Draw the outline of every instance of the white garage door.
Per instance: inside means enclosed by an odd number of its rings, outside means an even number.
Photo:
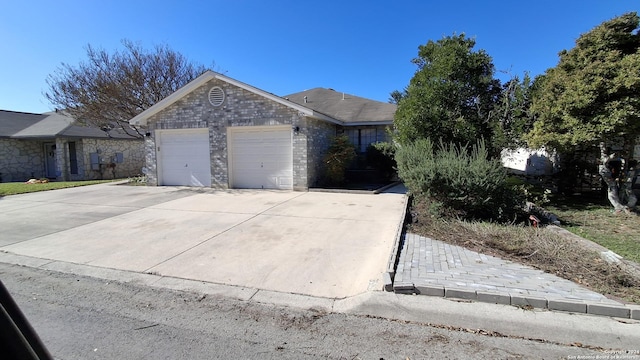
[[[292,189],[293,183],[291,126],[283,127],[242,127],[228,128],[231,180],[231,187],[236,188],[281,189]]]
[[[209,132],[207,128],[200,129],[162,130],[157,131],[157,152],[159,181],[159,185],[188,186],[211,187],[210,151],[209,142]]]

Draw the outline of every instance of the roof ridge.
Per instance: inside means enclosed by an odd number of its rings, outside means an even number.
[[[18,114],[35,115],[44,115],[44,113],[38,113],[30,112],[20,111],[8,110],[0,109],[0,111],[5,112],[15,113]]]
[[[294,93],[288,94],[281,97],[286,98],[304,93],[309,92],[320,89],[321,90],[331,91],[339,94],[343,94],[343,96],[347,96],[353,99],[357,99],[362,100],[368,102],[374,102],[384,104],[389,104],[388,102],[372,99],[349,93],[344,91],[340,91],[333,88],[317,87],[313,88]]]

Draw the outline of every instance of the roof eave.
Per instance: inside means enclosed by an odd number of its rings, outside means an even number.
[[[207,71],[181,88],[144,111],[137,115],[129,121],[130,124],[136,126],[147,126],[147,120],[151,117],[177,101],[206,82],[214,78],[214,73],[211,71]]]
[[[360,126],[381,125],[391,125],[393,124],[393,120],[387,120],[383,121],[368,121],[348,122],[344,123],[344,126]]]
[[[256,94],[264,97],[300,112],[303,115],[335,123],[339,123],[338,121],[325,115],[316,112],[306,107],[299,105],[275,95],[259,89],[247,84],[209,70],[175,92],[144,111],[133,118],[129,121],[131,125],[138,126],[146,126],[149,118],[163,110],[212,79],[218,79]]]
[[[24,140],[41,140],[54,139],[58,136],[56,135],[13,135],[8,137],[9,139]]]
[[[337,125],[344,125],[344,122],[336,119],[324,114],[311,110],[312,114],[307,116],[309,116],[319,120],[328,122]]]
[[[319,118],[317,113],[311,109],[297,104],[283,98],[267,92],[242,82],[214,72],[215,78],[221,80],[238,87],[264,97],[300,112],[307,116]]]

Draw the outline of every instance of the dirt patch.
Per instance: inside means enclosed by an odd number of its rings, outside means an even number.
[[[425,204],[418,202],[414,202],[411,209],[412,221],[410,228],[411,232],[470,249],[470,250],[527,265],[562,278],[570,280],[613,299],[624,302],[640,304],[640,277],[602,259],[599,253],[586,247],[579,241],[564,237],[558,233],[545,228],[537,228],[521,225],[503,225],[481,222],[469,222],[457,220],[434,219],[430,216]]]

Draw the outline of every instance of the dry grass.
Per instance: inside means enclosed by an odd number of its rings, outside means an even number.
[[[640,216],[636,213],[625,213],[615,214],[603,195],[595,194],[589,197],[584,195],[579,197],[557,199],[547,209],[559,216],[563,223],[563,227],[577,235],[597,243],[613,251],[627,259],[640,263]]]
[[[503,225],[480,222],[434,219],[428,216],[423,204],[414,204],[412,210],[413,222],[410,230],[415,233],[464,247],[474,251],[521,263],[575,282],[592,290],[622,301],[640,303],[640,278],[625,272],[617,265],[608,263],[601,259],[598,253],[584,247],[577,241],[567,238],[547,229],[516,225]]]

